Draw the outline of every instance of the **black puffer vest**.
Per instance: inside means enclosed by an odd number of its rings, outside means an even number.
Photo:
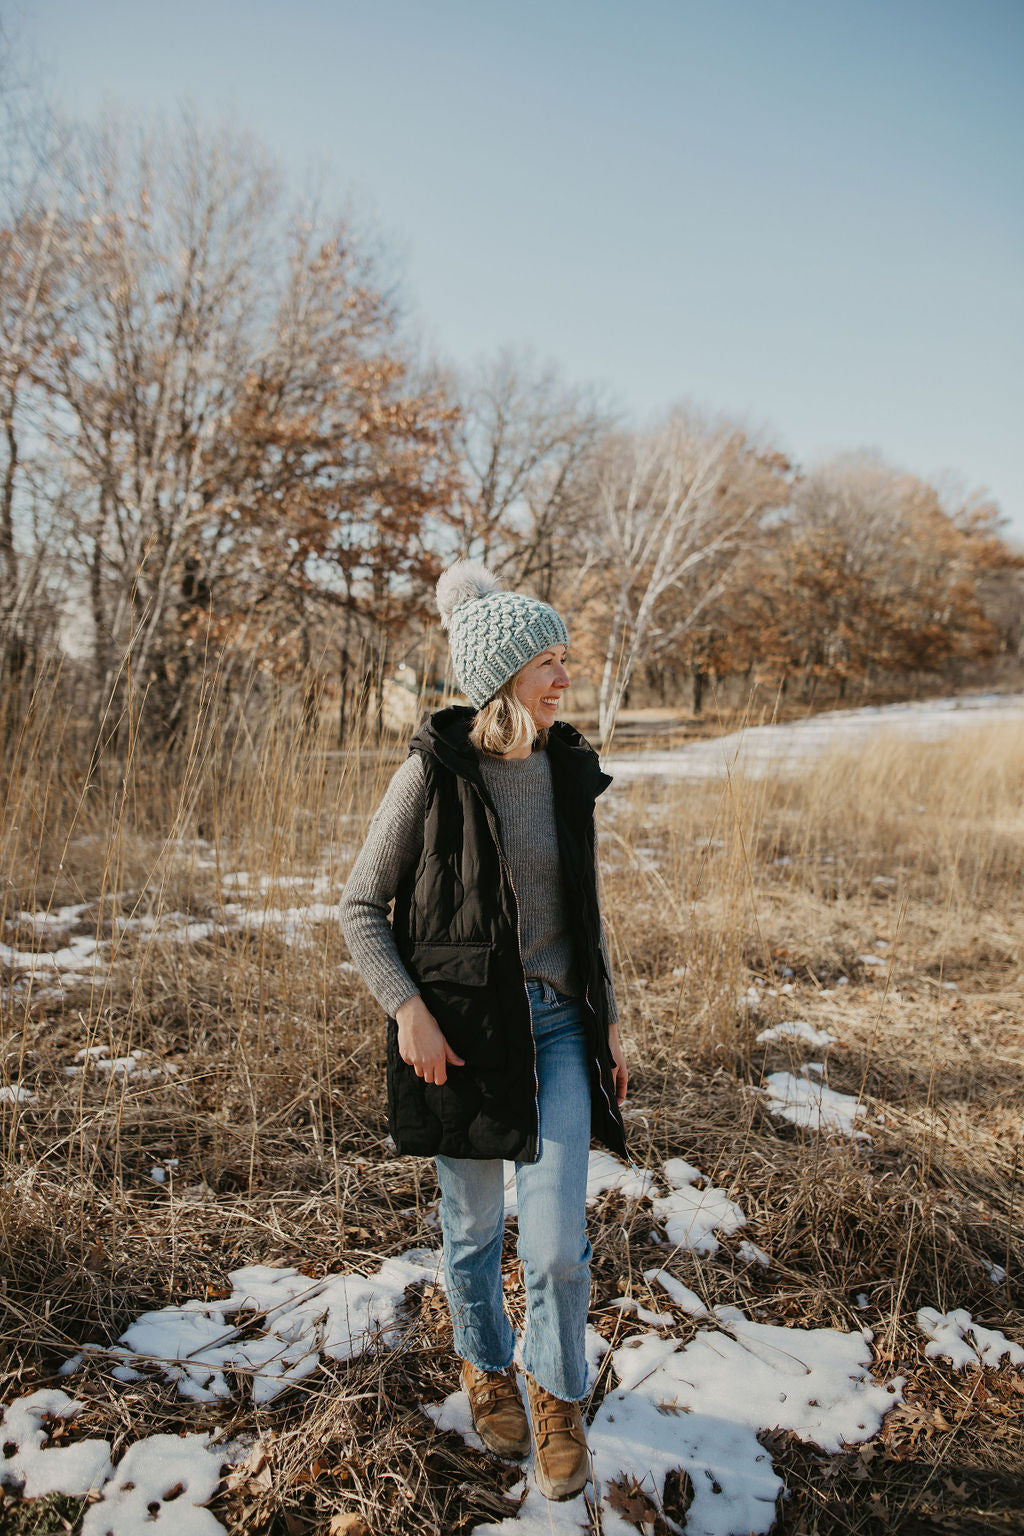
[[[401,1153],[534,1162],[539,1154],[534,1040],[519,941],[517,900],[501,845],[499,818],[482,779],[476,751],[467,739],[475,711],[455,705],[431,716],[409,745],[423,756],[426,782],[425,833],[421,856],[398,887],[392,921],[397,947],[425,1002],[465,1067],[448,1066],[446,1085],[425,1084],[398,1054],[396,1021],[388,1020],[388,1127]],[[591,1133],[619,1155],[626,1155],[624,1131],[613,1088],[594,854],[594,803],[611,781],[601,770],[595,753],[576,729],[560,720],[549,731],[548,747],[565,896],[578,973],[584,986],[584,1018],[591,1069]]]

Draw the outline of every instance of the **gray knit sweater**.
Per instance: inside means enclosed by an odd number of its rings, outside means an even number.
[[[566,995],[578,995],[581,988],[565,913],[549,759],[545,750],[523,759],[507,759],[481,755],[481,772],[501,822],[503,850],[509,865],[519,907],[521,949],[527,977],[544,979]],[[389,1016],[419,990],[399,957],[387,914],[401,878],[418,859],[422,846],[425,811],[425,781],[421,755],[413,752],[395,773],[370,824],[365,843],[351,871],[341,899],[341,923],[352,958],[380,1006]],[[618,1018],[612,983],[607,984],[608,1016],[612,1022]],[[610,972],[606,943],[602,931],[602,950]]]

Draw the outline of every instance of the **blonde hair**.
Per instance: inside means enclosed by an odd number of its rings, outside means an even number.
[[[503,684],[494,697],[478,710],[469,733],[469,740],[479,751],[496,756],[503,756],[528,742],[533,750],[544,748],[547,740],[547,728],[538,728],[531,715],[516,694],[517,673]]]

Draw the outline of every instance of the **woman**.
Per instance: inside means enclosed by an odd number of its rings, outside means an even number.
[[[531,1435],[513,1371],[514,1337],[503,1307],[500,1266],[504,1221],[503,1158],[516,1166],[519,1241],[526,1295],[525,1362],[538,1485],[548,1498],[572,1497],[587,1482],[587,1447],[579,1404],[586,1387],[585,1334],[590,1285],[585,1208],[590,1135],[625,1155],[621,1114],[627,1080],[598,900],[593,803],[610,782],[583,736],[556,716],[568,679],[566,625],[552,606],[506,590],[477,562],[459,561],[441,576],[436,593],[455,674],[474,708],[455,705],[431,715],[410,742],[410,755],[389,784],[344,892],[342,922],[353,959],[388,1017],[388,1124],[400,1152],[435,1156],[440,1187],[445,1277],[461,1377],[481,1440],[500,1455],[524,1455]]]

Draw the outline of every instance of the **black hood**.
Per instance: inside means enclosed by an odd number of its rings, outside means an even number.
[[[478,752],[469,740],[469,733],[477,711],[469,706],[455,704],[435,712],[424,721],[410,741],[409,750],[432,755],[451,771],[482,785]],[[612,782],[612,778],[601,769],[597,754],[582,733],[566,721],[556,720],[548,730],[548,749],[554,766],[562,766],[572,770],[581,788],[595,800]]]

